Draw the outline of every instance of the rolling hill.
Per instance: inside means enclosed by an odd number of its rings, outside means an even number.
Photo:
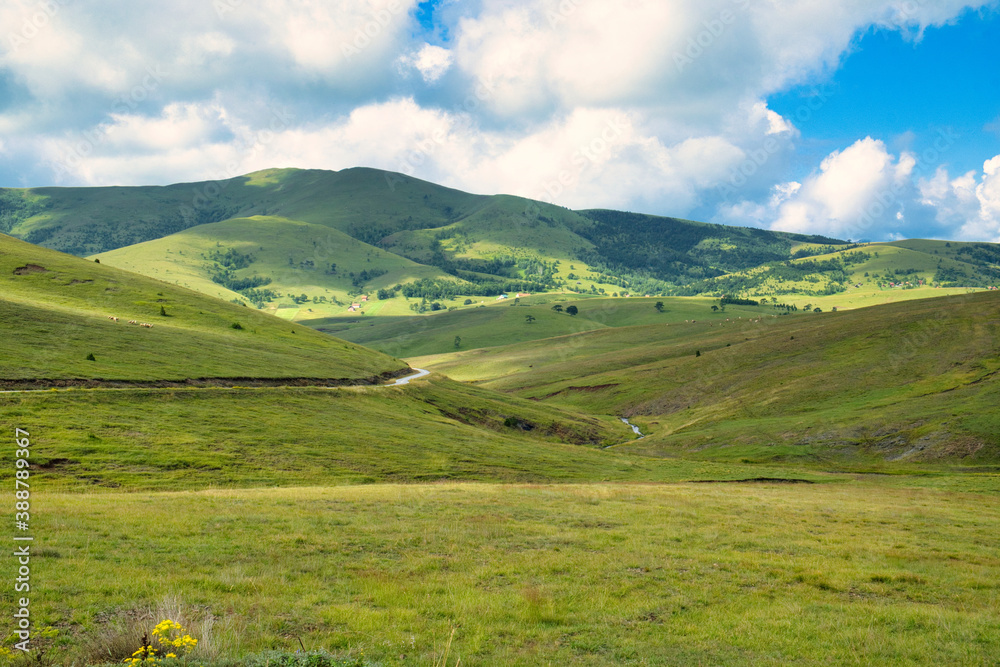
[[[200,642],[186,659],[209,666],[318,662],[356,665],[425,664],[724,664],[986,662],[995,651],[998,416],[1000,295],[990,292],[921,300],[947,291],[917,284],[925,272],[989,268],[991,248],[918,242],[874,248],[658,219],[633,249],[667,234],[670,242],[631,265],[630,241],[615,216],[533,207],[513,197],[476,197],[363,169],[339,173],[270,171],[230,182],[145,189],[9,191],[0,194],[0,224],[20,235],[97,258],[87,261],[0,235],[0,379],[48,384],[87,379],[97,388],[0,392],[0,420],[30,439],[31,531],[32,573],[47,593],[31,600],[37,654],[64,665],[127,660],[160,618],[179,619]],[[642,285],[688,293],[696,281],[744,280],[743,297],[770,290],[767,304],[723,303],[715,296],[600,298]],[[403,356],[441,371],[401,388],[367,384],[404,370]],[[561,292],[498,300],[489,292],[530,281]],[[16,469],[11,446],[0,477],[12,486]],[[337,386],[295,386],[300,378],[338,378]],[[184,380],[239,376],[240,380],[205,387]],[[637,441],[620,417],[625,414],[648,435]],[[254,300],[306,328],[245,305]],[[365,293],[364,312],[341,315]],[[791,281],[785,263],[805,265]]]
[[[1000,423],[995,405],[1000,389],[1000,293],[990,292],[912,301],[835,313],[801,313],[793,317],[778,316],[767,306],[745,307],[743,311],[711,312],[705,302],[697,321],[680,321],[670,313],[656,314],[648,300],[633,300],[646,306],[647,317],[663,316],[662,323],[592,328],[573,333],[497,346],[411,358],[412,362],[459,379],[545,403],[629,417],[650,436],[626,447],[663,455],[754,461],[796,461],[817,465],[954,460],[994,464],[1000,457]],[[581,303],[581,309],[599,310],[600,299]],[[356,336],[378,346],[362,328]]]
[[[399,316],[467,305],[465,301],[507,293],[558,292],[607,296],[628,294],[841,297],[840,308],[855,307],[859,294],[867,290],[896,291],[933,285],[959,290],[1000,284],[1000,249],[994,244],[966,244],[916,240],[887,244],[853,244],[828,238],[708,224],[679,219],[603,210],[576,211],[508,195],[473,195],[389,172],[360,168],[339,171],[272,169],[228,180],[157,187],[47,188],[0,190],[0,230],[34,243],[105,262],[229,300],[263,308],[295,321],[357,314]]]
[[[12,382],[46,380],[91,379],[145,381],[177,381],[198,378],[313,378],[372,381],[405,371],[407,366],[398,360],[322,334],[303,326],[286,323],[252,309],[219,301],[193,291],[30,244],[4,235],[0,236],[0,332],[5,344],[0,360],[0,379]],[[128,324],[130,320],[154,325],[150,328]]]
[[[411,371],[406,364],[390,356],[266,314],[153,279],[0,235],[0,334],[5,342],[0,357],[0,418],[34,434],[33,461],[46,485],[74,489],[97,487],[136,489],[347,483],[449,479],[529,481],[647,476],[651,471],[633,456],[602,452],[599,448],[631,439],[630,431],[611,417],[588,415],[434,377],[403,387],[370,386]],[[153,324],[151,328],[128,324],[129,320]]]

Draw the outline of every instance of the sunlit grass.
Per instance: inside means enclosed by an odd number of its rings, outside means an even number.
[[[37,529],[45,538],[46,557],[38,559],[35,603],[39,619],[64,629],[67,659],[83,639],[110,622],[173,595],[197,617],[213,616],[225,632],[226,651],[237,654],[275,647],[323,648],[363,653],[386,664],[428,664],[455,628],[452,654],[465,665],[630,664],[967,664],[991,661],[1000,637],[996,614],[999,512],[990,500],[998,489],[983,486],[984,495],[899,488],[883,483],[843,483],[832,485],[583,485],[579,486],[467,485],[388,486],[89,495],[39,494]]]

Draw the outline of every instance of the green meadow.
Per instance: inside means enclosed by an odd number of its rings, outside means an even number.
[[[324,649],[366,665],[662,665],[991,664],[1000,640],[997,614],[997,477],[981,478],[973,493],[902,487],[882,480],[839,478],[823,484],[581,484],[566,485],[478,484],[391,485],[156,493],[38,493],[35,602],[36,621],[61,629],[45,655],[66,663],[121,661],[145,627],[162,617],[178,618],[201,641],[189,657],[194,665],[272,649]]]
[[[783,311],[728,305],[724,311],[712,310],[719,300],[699,297],[580,298],[574,295],[545,294],[497,302],[493,300],[481,307],[475,305],[454,311],[426,316],[308,320],[300,322],[344,339],[399,357],[420,358],[430,355],[458,354],[483,348],[496,348],[535,341],[547,346],[560,345],[566,338],[590,332],[599,338],[599,332],[640,325],[678,325],[692,320],[718,322],[760,316],[762,312],[769,317]],[[570,315],[565,310],[572,306],[577,308],[577,315]],[[632,344],[623,338],[620,348]],[[656,310],[657,302],[663,304],[663,311]],[[466,379],[460,372],[455,379]]]

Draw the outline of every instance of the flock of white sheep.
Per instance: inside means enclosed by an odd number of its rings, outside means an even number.
[[[128,324],[140,326],[146,328],[153,328],[154,325],[149,323],[141,323],[136,320],[129,320]],[[119,318],[114,316],[108,316],[108,319],[116,323],[119,323]]]

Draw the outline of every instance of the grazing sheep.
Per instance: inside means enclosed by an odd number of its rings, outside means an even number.
[[[140,324],[136,321],[138,320],[130,320],[129,319],[128,324],[132,325],[136,325]]]

